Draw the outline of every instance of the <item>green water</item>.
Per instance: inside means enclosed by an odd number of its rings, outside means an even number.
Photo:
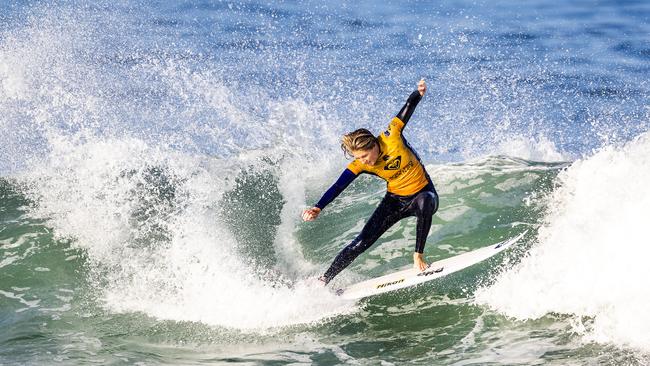
[[[535,233],[546,208],[545,196],[553,187],[555,177],[564,164],[537,164],[505,158],[493,158],[474,164],[429,166],[441,196],[440,210],[435,216],[425,253],[429,261],[440,259],[507,238],[525,230],[530,230],[521,244],[501,255],[457,273],[421,286],[361,300],[349,312],[325,317],[316,322],[258,329],[242,329],[197,321],[180,321],[152,316],[145,311],[115,311],[105,301],[100,274],[90,258],[74,237],[59,237],[47,218],[36,218],[32,213],[40,203],[28,199],[30,190],[11,180],[1,180],[0,270],[2,275],[0,286],[0,364],[51,364],[62,365],[95,364],[126,365],[130,364],[201,365],[229,363],[279,365],[300,363],[325,365],[350,364],[430,364],[469,365],[502,364],[643,364],[643,357],[631,350],[582,341],[581,336],[572,332],[570,317],[551,314],[534,321],[515,321],[474,303],[473,294],[478,286],[488,286],[496,274],[517,262],[535,242]],[[295,226],[293,234],[306,260],[325,268],[340,248],[355,235],[355,228],[369,215],[383,194],[383,187],[377,180],[360,179],[315,222]],[[254,239],[264,228],[280,225],[280,207],[284,204],[278,190],[265,199],[258,196],[254,187],[278,184],[274,176],[265,173],[255,176],[244,176],[224,198],[234,204],[232,214],[241,217],[239,229],[234,216],[225,218],[226,223],[237,232],[240,253],[253,257],[255,264],[276,262],[271,238]],[[405,220],[385,234],[373,248],[356,260],[337,280],[343,283],[352,279],[376,276],[409,264],[415,220]],[[264,211],[268,217],[245,210],[243,204],[278,208]],[[205,293],[204,297],[237,296],[228,293],[215,294]],[[257,246],[267,249],[251,255]],[[316,198],[320,192],[313,191],[310,198]]]

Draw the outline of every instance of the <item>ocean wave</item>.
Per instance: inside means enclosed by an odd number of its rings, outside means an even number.
[[[647,252],[645,217],[650,198],[647,187],[650,182],[650,135],[644,134],[623,146],[606,148],[589,157],[575,162],[558,176],[557,187],[549,199],[548,211],[538,237],[538,242],[518,267],[500,276],[495,284],[480,291],[477,295],[477,301],[518,319],[536,319],[552,313],[569,314],[574,317],[573,329],[587,340],[637,347],[647,351],[650,347],[650,339],[646,330],[650,327],[650,320],[643,310],[650,296],[644,279],[650,275],[645,259]]]

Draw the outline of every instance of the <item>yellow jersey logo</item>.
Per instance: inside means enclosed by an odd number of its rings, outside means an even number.
[[[386,170],[396,170],[400,168],[401,162],[401,156],[398,156],[398,157],[388,162],[386,166],[383,168]]]

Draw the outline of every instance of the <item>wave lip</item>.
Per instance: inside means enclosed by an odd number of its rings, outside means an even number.
[[[647,208],[650,204],[650,192],[647,188],[650,182],[650,134],[646,133],[621,148],[608,147],[585,159],[577,161],[557,177],[559,185],[549,197],[549,207],[544,226],[539,229],[539,242],[516,268],[501,275],[494,285],[477,291],[476,301],[517,319],[536,319],[551,313],[571,314],[574,331],[583,334],[585,339],[650,350],[650,315],[646,310],[650,295],[646,280],[650,274],[646,259],[650,253],[647,241]]]

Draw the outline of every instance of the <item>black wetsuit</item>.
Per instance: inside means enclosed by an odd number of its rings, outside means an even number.
[[[378,167],[361,169],[357,160],[350,164],[337,181],[323,196],[315,206],[322,209],[333,200],[361,173],[368,173],[376,175],[387,180],[389,190],[357,237],[339,253],[321,279],[327,283],[346,267],[359,255],[370,247],[384,232],[401,219],[412,216],[417,218],[415,251],[422,254],[431,225],[432,216],[438,210],[438,196],[431,180],[415,152],[400,133],[410,118],[421,98],[419,92],[415,91],[409,97],[407,101],[391,123],[388,130],[379,137],[380,147],[389,145],[382,142],[393,136],[393,144],[400,144],[399,149],[406,150],[407,154],[402,153],[398,156],[389,156],[390,150],[380,153],[378,160]],[[401,186],[391,187],[391,180],[402,178]],[[398,194],[394,192],[408,192],[416,186],[416,191],[411,194]],[[407,155],[412,157],[406,165]],[[415,183],[408,181],[411,173],[412,179]],[[379,162],[382,157],[385,163]],[[393,174],[388,176],[384,174]]]

